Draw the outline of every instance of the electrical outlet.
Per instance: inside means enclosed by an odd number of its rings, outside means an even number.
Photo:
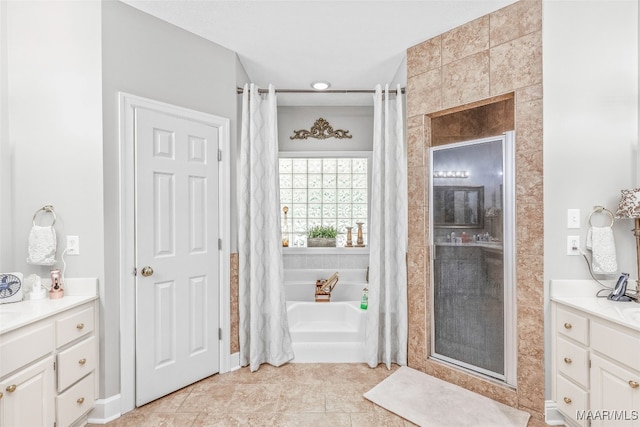
[[[580,237],[578,236],[567,236],[567,255],[579,255],[581,254],[579,249],[580,247]]]
[[[68,235],[67,238],[67,245],[66,250],[67,248],[66,254],[69,255],[78,255],[80,254],[79,245],[79,236],[74,236]]]
[[[580,227],[580,209],[568,209],[567,212],[567,228],[572,229],[579,229]]]

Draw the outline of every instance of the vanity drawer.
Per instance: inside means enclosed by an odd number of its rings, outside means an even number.
[[[57,427],[68,426],[75,422],[81,416],[93,408],[95,402],[94,389],[94,373],[92,373],[67,390],[56,397],[56,405]]]
[[[570,378],[584,387],[588,389],[589,369],[589,363],[588,350],[558,336],[557,340],[556,363],[558,371]]]
[[[49,323],[37,323],[0,336],[0,378],[50,353],[54,350],[53,344],[53,326]]]
[[[64,390],[82,377],[95,370],[97,358],[97,352],[95,342],[95,337],[91,337],[59,353],[57,357],[57,374],[58,382],[57,387],[58,391]]]
[[[632,330],[602,323],[596,321],[592,321],[591,326],[591,345],[592,349],[620,363],[624,364],[633,369],[640,370],[639,366],[640,356],[640,334]]]
[[[587,346],[588,344],[588,319],[579,314],[564,308],[557,306],[556,326],[558,333],[559,333]]]
[[[72,313],[67,316],[61,318],[56,321],[56,347],[59,348],[71,342],[76,339],[91,333],[94,329],[94,308],[92,306]]]
[[[562,376],[558,374],[556,384],[556,393],[557,407],[565,416],[569,418],[575,423],[582,426],[586,426],[586,420],[578,420],[577,418],[579,410],[582,413],[588,409],[588,393]]]

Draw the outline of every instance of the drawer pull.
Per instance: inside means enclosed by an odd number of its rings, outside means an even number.
[[[86,364],[86,360],[87,359],[83,358],[78,361],[79,365],[80,365],[82,366]]]
[[[0,391],[0,399],[2,399],[3,395],[2,391],[1,393]]]
[[[16,390],[17,386],[15,384],[8,386],[6,389],[7,392],[12,393]]]
[[[77,403],[80,405],[82,405],[83,404],[85,399],[84,397],[81,397],[77,399]]]
[[[640,385],[638,382],[631,380],[628,382],[631,388],[635,388],[634,389],[639,387]]]
[[[566,357],[565,356],[564,361],[566,364],[570,364],[572,363],[572,359]]]
[[[564,328],[569,330],[570,329],[572,328],[572,325],[569,323],[564,323]]]
[[[572,402],[572,400],[570,398],[566,397],[563,398],[563,399],[566,404],[571,404]]]
[[[78,330],[82,330],[84,327],[85,326],[84,323],[80,323],[76,325],[76,327]]]

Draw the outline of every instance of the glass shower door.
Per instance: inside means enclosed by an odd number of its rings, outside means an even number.
[[[515,384],[515,284],[513,263],[514,243],[513,132],[495,137],[435,147],[431,148],[431,192],[432,280],[432,357],[511,384]]]

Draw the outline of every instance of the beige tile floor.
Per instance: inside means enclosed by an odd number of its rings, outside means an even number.
[[[410,422],[366,400],[362,395],[395,371],[399,367],[393,364],[391,371],[382,365],[372,370],[365,364],[288,364],[278,368],[265,364],[257,372],[251,373],[247,367],[225,374],[212,376],[134,410],[107,424],[108,427],[194,427],[217,426],[273,426],[318,427],[325,426],[402,427],[415,425]],[[528,427],[543,427],[545,423],[532,417],[529,422]],[[101,427],[90,423],[89,427]]]
[[[367,400],[362,395],[396,370],[399,366],[393,365],[391,371],[382,365],[373,370],[365,364],[288,364],[278,368],[265,364],[256,372],[252,373],[246,368],[220,375],[214,375],[134,410],[107,424],[108,427],[134,426],[146,427],[263,426],[395,426],[402,427],[415,425]]]

